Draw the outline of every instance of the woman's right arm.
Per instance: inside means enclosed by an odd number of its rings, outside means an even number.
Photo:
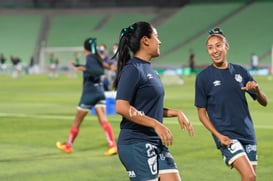
[[[173,137],[170,130],[164,125],[158,121],[150,117],[145,115],[132,106],[131,106],[129,102],[125,100],[116,100],[116,112],[126,118],[126,119],[131,121],[137,124],[153,128],[157,134],[160,138],[163,144],[168,146],[172,145],[173,139]]]
[[[230,145],[232,142],[232,141],[229,137],[225,136],[218,132],[210,120],[207,115],[206,110],[205,108],[201,108],[199,107],[197,108],[199,119],[206,128],[220,141],[221,145],[226,146]]]

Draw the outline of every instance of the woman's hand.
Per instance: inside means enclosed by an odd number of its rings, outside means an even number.
[[[183,112],[179,111],[177,115],[180,126],[183,132],[184,130],[185,132],[185,128],[188,130],[189,136],[194,136],[194,130],[191,123],[190,122],[186,116]]]
[[[250,81],[246,83],[245,87],[240,88],[243,90],[249,91],[247,90],[252,90],[256,92],[257,94],[259,90],[259,88],[258,84],[254,81]]]
[[[170,146],[172,145],[173,141],[173,136],[171,132],[166,126],[159,122],[157,122],[154,127],[153,127],[155,131],[160,138],[163,145]]]
[[[230,145],[232,143],[232,139],[229,138],[229,137],[222,135],[220,135],[217,137],[219,141],[222,146],[226,146],[226,147]]]

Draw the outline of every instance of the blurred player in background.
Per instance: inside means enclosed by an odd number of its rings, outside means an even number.
[[[118,45],[119,47],[118,43],[114,43],[112,47],[112,53],[111,57],[112,57],[110,60],[110,64],[116,66],[117,66],[118,56],[119,56],[117,52],[118,50]],[[109,71],[110,77],[110,83],[111,83],[110,87],[113,88],[113,83],[116,78],[116,71],[111,70]]]
[[[108,54],[107,47],[105,44],[100,44],[98,47],[98,53],[103,61],[105,63],[109,65],[110,67],[110,58]],[[105,69],[104,71],[104,75],[100,78],[102,78],[102,81],[104,88],[105,91],[109,91],[111,89],[110,84],[111,86],[110,79],[110,70]]]
[[[163,107],[164,97],[164,88],[157,73],[153,69],[151,65],[152,58],[159,56],[160,52],[159,47],[161,43],[156,30],[153,26],[146,22],[137,22],[130,26],[122,29],[120,36],[119,48],[118,52],[119,54],[117,70],[117,76],[113,86],[117,89],[116,106],[116,110],[122,117],[120,128],[121,128],[118,141],[118,146],[119,158],[126,169],[131,180],[137,181],[144,180],[177,181],[181,180],[180,175],[173,158],[167,147],[173,144],[173,137],[171,132],[163,123],[163,117],[177,117],[182,130],[187,129],[191,137],[194,133],[193,128],[183,112],[176,110]],[[132,51],[133,57],[131,58],[131,53]]]
[[[68,66],[69,70],[69,74],[68,75],[69,78],[77,78],[77,73],[79,72],[75,66],[73,65],[79,65],[80,63],[80,56],[79,52],[74,52],[74,60],[70,61]]]
[[[67,142],[63,143],[59,142],[56,143],[57,148],[67,153],[72,153],[72,145],[76,138],[80,130],[80,126],[83,121],[85,117],[90,111],[93,106],[95,107],[97,117],[100,124],[103,129],[105,135],[108,143],[108,150],[103,154],[107,156],[117,154],[117,149],[114,134],[110,123],[108,122],[105,109],[105,100],[106,98],[104,92],[103,86],[101,81],[101,77],[104,73],[104,68],[113,68],[104,63],[100,57],[97,52],[96,43],[96,38],[87,38],[84,42],[84,53],[86,56],[86,61],[85,65],[74,64],[78,70],[83,71],[83,89],[80,101],[77,108],[75,118],[73,123],[71,127]]]
[[[118,43],[114,43],[112,47],[112,57],[110,61],[111,61],[111,64],[113,64],[117,65],[118,57],[117,50],[118,52],[118,45],[119,47]]]
[[[256,138],[252,118],[251,118],[245,94],[247,93],[262,106],[267,106],[267,99],[257,83],[256,82],[246,69],[239,65],[228,63],[227,58],[227,54],[229,49],[229,45],[225,36],[220,28],[216,28],[209,31],[209,35],[206,42],[207,51],[212,61],[212,65],[209,66],[200,73],[198,75],[196,79],[195,92],[195,106],[197,107],[199,119],[203,124],[212,134],[217,147],[221,152],[226,164],[232,168],[234,167],[240,174],[242,181],[256,181],[257,150],[256,149]]]
[[[257,70],[258,69],[259,59],[258,55],[254,53],[252,53],[251,56],[251,66],[252,70]]]

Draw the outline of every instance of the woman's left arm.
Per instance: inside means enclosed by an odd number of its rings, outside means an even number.
[[[178,119],[178,121],[183,132],[185,129],[186,128],[188,130],[189,136],[193,136],[194,134],[194,130],[191,123],[190,122],[186,116],[182,111],[173,109],[164,108],[164,117],[177,117]]]

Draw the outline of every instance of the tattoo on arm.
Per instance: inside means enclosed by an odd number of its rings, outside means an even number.
[[[130,105],[129,112],[129,116],[131,117],[140,116],[144,116],[144,112],[139,111],[133,107],[131,106]]]

